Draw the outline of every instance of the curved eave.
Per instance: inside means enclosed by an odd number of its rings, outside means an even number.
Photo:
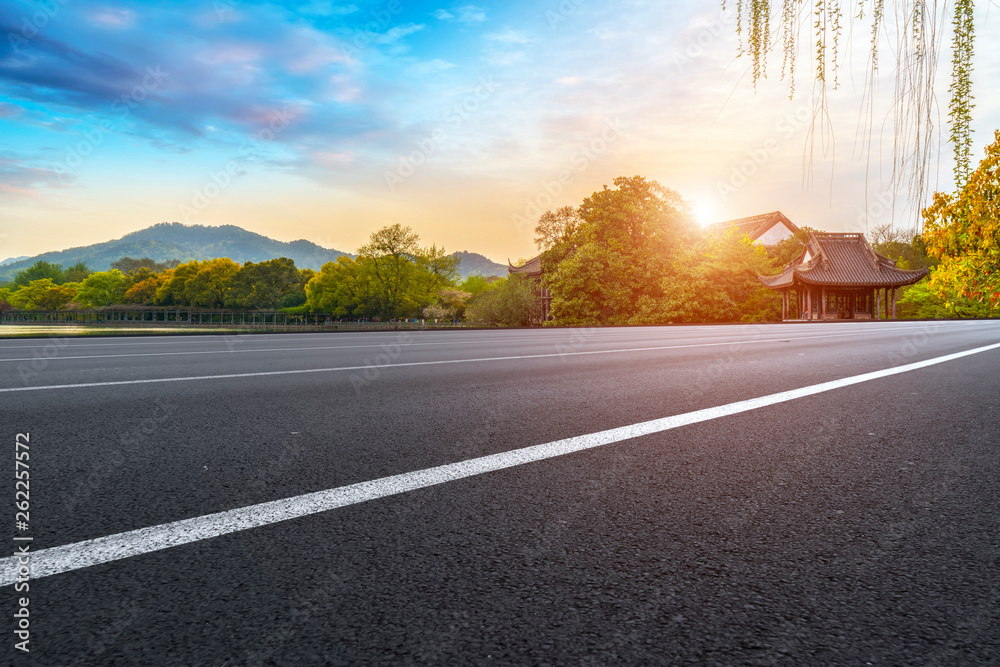
[[[929,273],[928,269],[913,270],[891,269],[892,274],[877,280],[854,280],[850,281],[825,279],[810,276],[808,271],[804,272],[794,271],[795,278],[808,285],[821,286],[868,287],[900,287],[916,283]]]
[[[757,275],[758,280],[765,286],[774,289],[779,289],[792,286],[793,282],[793,271],[789,271],[773,276],[764,276],[758,272]]]

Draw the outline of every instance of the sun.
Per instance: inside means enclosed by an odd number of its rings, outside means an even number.
[[[699,225],[703,227],[714,222],[718,221],[718,213],[716,208],[713,203],[703,200],[692,203],[692,213],[695,220]]]

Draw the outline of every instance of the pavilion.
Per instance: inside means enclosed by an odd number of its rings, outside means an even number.
[[[537,300],[537,308],[532,318],[532,323],[538,325],[551,319],[550,306],[552,299],[551,293],[548,287],[541,282],[542,275],[541,254],[528,260],[520,266],[513,266],[508,259],[508,275],[518,274],[526,276],[533,283]]]
[[[794,306],[798,319],[876,319],[896,317],[896,290],[903,286],[915,283],[927,275],[929,269],[909,270],[898,268],[895,261],[873,250],[863,235],[858,233],[822,233],[812,232],[801,256],[786,266],[778,276],[757,276],[764,285],[782,293],[782,320],[789,319]]]

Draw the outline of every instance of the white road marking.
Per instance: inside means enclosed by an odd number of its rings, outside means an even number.
[[[327,332],[270,334],[250,332],[220,334],[173,334],[126,336],[49,337],[32,339],[14,338],[3,338],[3,328],[0,326],[0,350],[35,349],[58,340],[67,341],[67,347],[116,347],[146,345],[213,343],[235,338],[241,341],[296,340],[342,336],[353,339],[370,338],[383,338],[404,333],[441,337],[454,334],[466,340],[471,336],[496,334],[496,329],[406,329],[379,331],[331,331]],[[766,327],[772,331],[777,330],[800,331],[801,327],[829,329],[835,326],[839,329],[887,331],[889,326],[912,329],[927,322],[895,320],[863,323],[832,323],[816,322],[805,324],[748,323],[738,327]],[[678,325],[667,327],[593,327],[594,334],[603,337],[637,337],[660,336],[666,333],[683,333],[696,329],[704,336],[706,325]],[[587,327],[562,327],[558,328],[508,330],[529,335],[503,339],[508,341],[541,340],[577,333]],[[733,326],[710,326],[710,330],[723,334],[732,332]],[[957,322],[942,322],[951,325],[975,325],[976,320]],[[35,341],[31,344],[19,345],[7,344],[28,340]],[[91,341],[110,341],[101,343]]]
[[[85,541],[32,552],[30,578],[36,579],[140,555],[347,506],[598,447],[706,421],[717,419],[935,365],[1000,348],[1000,343],[990,345],[904,365],[817,384],[765,396],[514,450],[293,497],[130,531]],[[0,585],[9,585],[17,580],[18,556],[0,558]]]
[[[381,343],[372,343],[360,345],[320,346],[304,346],[289,348],[272,348],[182,351],[176,352],[158,352],[64,356],[58,355],[43,357],[47,362],[70,360],[146,357],[190,355],[218,355],[296,351],[346,349],[373,348],[381,348],[387,345],[397,345],[401,347],[455,345],[461,342],[475,343],[477,345],[485,343],[518,343],[533,339],[515,338],[507,339],[477,339],[465,341],[452,340],[448,341],[404,343],[388,341]],[[812,338],[825,338],[835,336],[854,336],[870,334],[872,332],[842,332],[842,333],[813,336],[805,336],[790,338],[782,338],[782,340],[806,340]],[[35,362],[39,357],[29,358],[0,358],[0,363],[11,362]],[[909,329],[881,329],[880,332],[893,332]],[[735,341],[728,344],[742,344],[747,341]],[[709,345],[720,345],[728,343],[718,342]],[[593,343],[600,343],[599,339]]]
[[[413,362],[388,363],[377,365],[379,369],[467,363],[478,363],[571,356],[609,354],[696,348],[706,347],[743,345],[843,337],[849,336],[870,335],[871,332],[859,332],[795,337],[783,336],[779,338],[656,346],[605,350],[563,351],[552,353],[465,359],[453,359]],[[0,388],[0,393],[8,393],[32,391],[99,387],[242,378],[321,373],[363,370],[376,366],[373,364],[359,366],[350,366],[225,374],[94,382],[58,385],[44,385]]]

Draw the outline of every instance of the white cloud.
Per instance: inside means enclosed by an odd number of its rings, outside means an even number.
[[[484,22],[486,19],[485,11],[480,7],[473,5],[467,5],[457,9],[458,13],[458,20],[464,23],[475,23]]]
[[[328,0],[317,0],[297,10],[299,13],[311,16],[343,16],[355,13],[359,8],[355,5],[339,6]]]
[[[526,45],[531,43],[531,39],[523,31],[515,30],[506,27],[502,31],[485,36],[489,40],[509,44],[513,44]]]
[[[403,38],[409,35],[424,29],[426,26],[423,24],[412,24],[397,26],[392,28],[382,35],[378,37],[377,42],[381,44],[390,45],[394,44]]]
[[[443,9],[437,9],[431,14],[436,18],[440,20],[449,20],[455,18],[454,15]]]
[[[135,22],[135,13],[130,10],[106,7],[93,12],[90,16],[93,23],[102,27],[117,29],[121,29],[131,27]]]

